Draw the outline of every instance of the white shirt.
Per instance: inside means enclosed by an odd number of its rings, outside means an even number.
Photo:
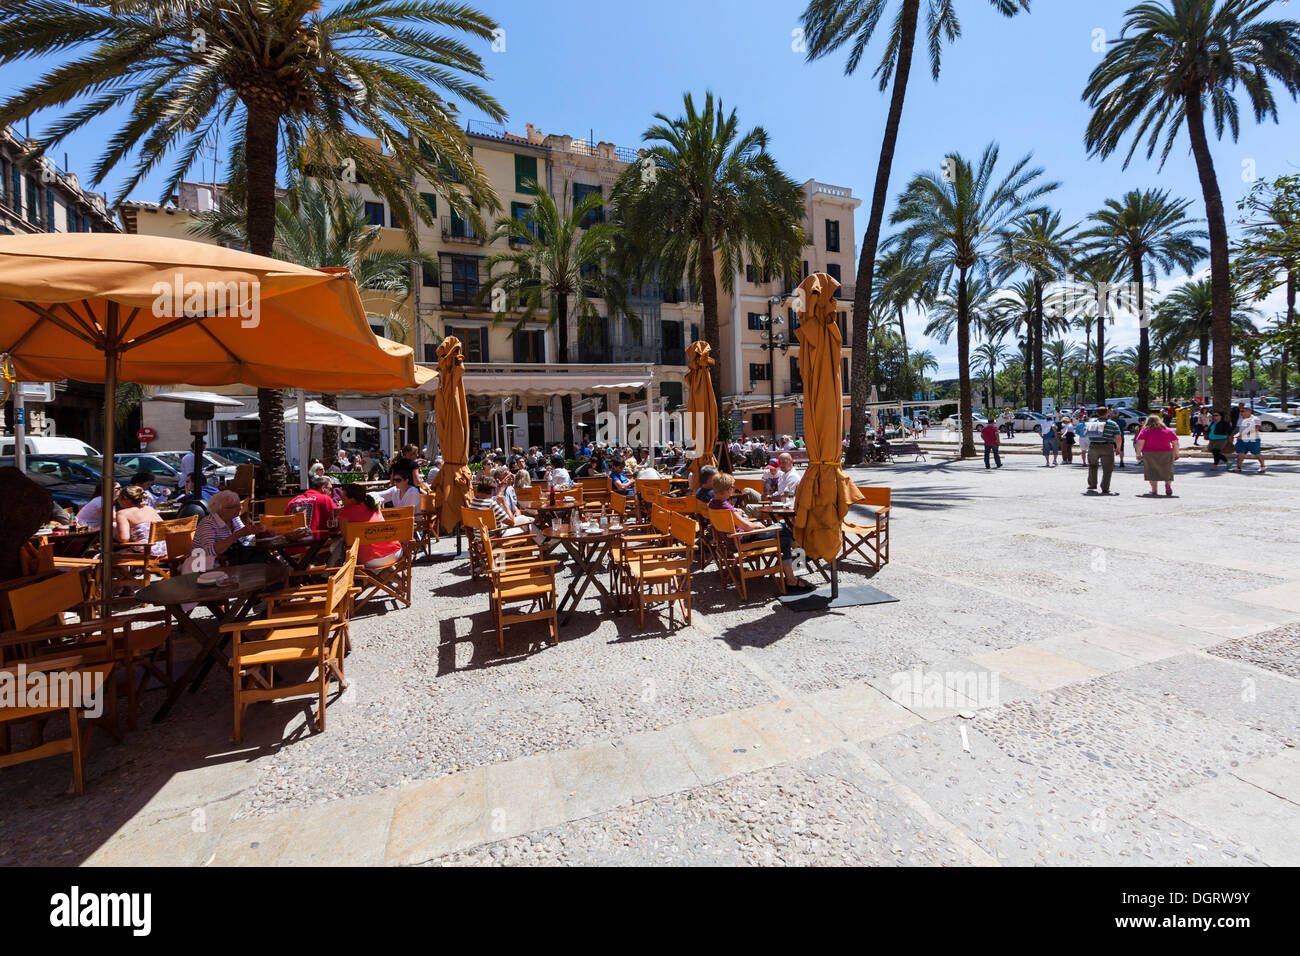
[[[1244,441],[1251,441],[1260,439],[1260,419],[1253,414],[1248,417],[1243,414],[1238,421],[1238,425],[1237,438]]]
[[[789,471],[778,470],[774,479],[774,496],[794,495],[800,480],[800,473],[793,468]]]
[[[572,480],[566,468],[553,468],[548,478],[548,486],[553,487],[566,488],[572,485]]]
[[[416,513],[421,513],[421,491],[412,485],[408,485],[404,493],[394,486],[377,493],[376,498],[382,503],[396,508],[413,507]]]
[[[77,512],[76,519],[78,524],[86,525],[95,530],[100,530],[102,523],[102,496],[96,496],[89,501]]]
[[[180,481],[183,483],[185,477],[193,473],[194,459],[193,451],[188,451],[182,457]],[[200,479],[195,481],[196,491],[200,490],[203,483]]]

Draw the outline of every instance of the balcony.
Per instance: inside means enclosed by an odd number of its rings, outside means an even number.
[[[445,281],[441,282],[441,307],[454,306],[478,306],[477,297],[480,288],[476,282]]]
[[[475,227],[471,222],[457,218],[447,217],[440,217],[441,234],[444,241],[451,242],[461,242],[478,245],[484,244],[485,238]]]
[[[669,366],[684,366],[687,364],[685,354],[685,350],[681,348],[664,348],[661,352],[659,364]]]

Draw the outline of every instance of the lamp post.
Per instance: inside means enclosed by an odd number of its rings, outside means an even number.
[[[776,449],[777,441],[775,426],[775,390],[774,363],[775,353],[778,349],[783,353],[788,352],[789,344],[781,331],[774,331],[774,327],[784,324],[784,319],[779,315],[773,316],[772,311],[774,305],[781,305],[785,296],[769,296],[767,317],[761,320],[762,329],[760,335],[763,341],[761,348],[768,353],[768,371],[771,427],[773,448]]]

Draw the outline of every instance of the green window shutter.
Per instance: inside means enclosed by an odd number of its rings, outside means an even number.
[[[420,196],[427,208],[431,216],[436,218],[437,212],[436,195],[432,193],[421,192]]]
[[[516,191],[529,194],[536,194],[536,188],[525,187],[524,180],[538,181],[537,157],[514,154],[515,169]]]

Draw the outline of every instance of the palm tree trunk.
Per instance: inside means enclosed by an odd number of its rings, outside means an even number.
[[[1150,351],[1148,323],[1145,312],[1145,299],[1144,280],[1141,257],[1136,257],[1133,262],[1133,279],[1137,289],[1137,300],[1139,323],[1138,363],[1137,367],[1138,385],[1138,408],[1145,410],[1149,409],[1150,387]]]
[[[875,258],[888,195],[889,183],[912,60],[920,0],[903,0],[900,16],[900,39],[895,67],[891,100],[878,161],[871,208],[858,266],[853,310],[852,351],[850,385],[850,411],[849,446],[845,459],[846,464],[859,464],[863,459],[863,442],[870,385],[866,372],[867,352],[871,345],[869,323],[866,318],[870,313]]]
[[[340,429],[332,426],[323,426],[322,435],[322,460],[327,468],[332,466],[337,457],[339,446]],[[338,406],[337,396],[333,394],[321,394],[319,400],[321,404],[330,409],[337,410]]]
[[[276,196],[275,191],[278,166],[278,116],[271,110],[248,103],[245,133],[245,163],[247,170],[246,228],[250,253],[270,257],[274,252]],[[258,388],[259,429],[263,487],[270,493],[284,488],[287,476],[283,395],[278,389]]]
[[[957,330],[959,385],[959,412],[961,419],[962,440],[960,458],[970,458],[976,455],[973,438],[973,409],[970,370],[970,324],[968,306],[966,269],[961,269],[958,286],[958,307]]]
[[[1095,403],[1097,407],[1103,406],[1105,401],[1106,389],[1104,377],[1105,331],[1105,324],[1104,317],[1099,316],[1097,324],[1098,328],[1097,341],[1097,355],[1095,363],[1095,386],[1096,390]]]
[[[1044,320],[1043,309],[1043,289],[1041,280],[1036,277],[1034,281],[1035,300],[1034,304],[1033,335],[1031,350],[1031,364],[1033,369],[1032,388],[1027,393],[1027,405],[1031,411],[1040,412],[1042,407],[1043,375],[1044,356],[1043,351]]]
[[[703,317],[704,337],[716,359],[720,361],[722,355],[719,326],[717,280],[712,236],[706,231],[699,239],[699,254],[700,287]],[[721,386],[721,374],[713,374],[711,380],[719,414],[723,414]],[[743,383],[737,382],[735,386],[739,394],[744,392]],[[856,351],[853,361],[857,361]]]
[[[558,358],[561,365],[565,365],[569,362],[567,294],[559,294],[557,298],[556,311]],[[571,459],[575,457],[573,430],[573,396],[567,392],[561,396],[564,457]]]
[[[1212,380],[1213,407],[1225,415],[1229,414],[1231,403],[1231,303],[1229,250],[1224,209],[1205,130],[1200,93],[1187,95],[1185,109],[1190,139],[1205,202],[1210,243],[1211,275],[1213,365]]]
[[[1287,304],[1286,331],[1281,351],[1280,395],[1282,410],[1285,415],[1288,411],[1288,353],[1287,342],[1290,336],[1294,334],[1295,308],[1297,285],[1297,270],[1293,268],[1287,271],[1286,298]]]

